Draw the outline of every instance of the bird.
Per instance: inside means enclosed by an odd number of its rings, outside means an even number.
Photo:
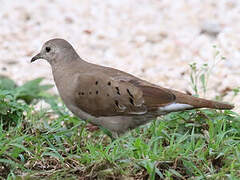
[[[119,136],[139,126],[147,123],[157,118],[158,116],[165,115],[172,112],[188,110],[199,108],[224,109],[231,109],[235,107],[230,104],[200,98],[175,90],[162,87],[120,70],[87,62],[81,58],[70,43],[63,39],[55,38],[44,43],[39,53],[34,56],[31,60],[31,63],[39,59],[43,59],[47,60],[51,67],[54,80],[60,96],[68,109],[76,116],[85,121],[89,122],[94,125],[108,130],[116,136]]]

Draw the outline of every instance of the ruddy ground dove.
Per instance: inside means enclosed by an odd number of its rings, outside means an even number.
[[[122,134],[128,130],[133,129],[150,121],[161,115],[176,111],[188,110],[196,108],[230,109],[231,109],[235,106],[223,103],[199,98],[170,89],[164,88],[138,78],[130,74],[113,68],[101,66],[84,61],[67,41],[62,39],[53,39],[46,42],[43,46],[39,54],[33,57],[31,61],[32,62],[38,59],[46,59],[50,64],[52,68],[53,77],[60,95],[63,101],[71,112],[72,112],[81,119],[90,121],[93,125],[101,126],[117,134]]]

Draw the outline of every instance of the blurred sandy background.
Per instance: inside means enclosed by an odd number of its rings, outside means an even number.
[[[25,0],[0,0],[0,74],[9,76],[21,84],[26,81],[39,77],[45,77],[47,82],[53,84],[50,66],[43,60],[30,65],[30,58],[39,51],[43,43],[52,38],[63,38],[69,41],[76,49],[82,58],[94,63],[114,67],[128,72],[145,79],[166,87],[192,92],[189,76],[190,72],[189,63],[196,62],[200,65],[207,63],[211,65],[214,61],[214,55],[218,49],[226,59],[216,66],[209,80],[207,98],[213,99],[216,95],[227,93],[223,100],[237,104],[236,111],[240,112],[240,94],[232,100],[233,94],[230,89],[240,86],[240,2],[236,0],[179,0],[175,1],[163,0],[93,0],[43,0],[39,1]],[[218,48],[213,48],[214,44]]]

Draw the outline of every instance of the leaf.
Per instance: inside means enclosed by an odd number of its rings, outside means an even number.
[[[52,85],[40,85],[41,81],[42,83],[43,78],[38,78],[31,81],[29,81],[24,84],[16,89],[16,99],[20,99],[24,100],[27,104],[30,104],[34,99],[38,99],[42,97],[43,92],[53,87]]]
[[[0,89],[3,90],[11,90],[17,87],[16,83],[14,81],[9,78],[4,76],[0,76]]]
[[[22,165],[14,162],[14,161],[6,159],[0,159],[0,163],[8,164],[14,167],[22,167]]]
[[[55,158],[59,160],[63,160],[63,158],[59,153],[55,152],[44,152],[41,156],[41,157],[48,156]]]
[[[176,170],[172,169],[167,170],[176,176],[181,178],[184,179],[184,178],[180,173],[179,174]]]
[[[5,102],[1,102],[0,100],[0,114],[7,115],[7,111],[8,113],[9,108]]]
[[[20,148],[21,149],[29,154],[31,154],[31,152],[29,152],[29,150],[21,144],[13,143],[12,143],[9,145]]]

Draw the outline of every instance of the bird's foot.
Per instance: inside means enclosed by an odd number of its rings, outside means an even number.
[[[86,126],[87,131],[93,132],[99,130],[99,127],[94,125],[90,123],[89,122]]]

